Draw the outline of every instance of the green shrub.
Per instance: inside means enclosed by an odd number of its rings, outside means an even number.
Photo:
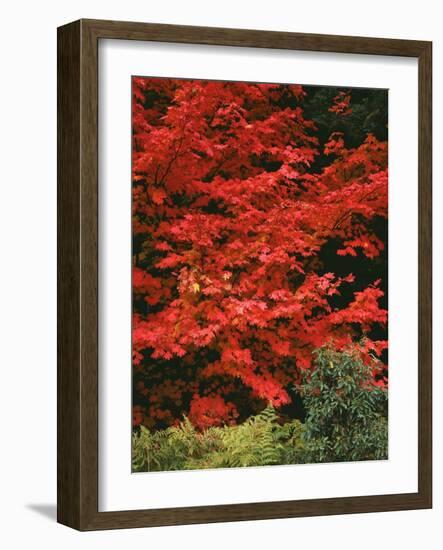
[[[386,459],[388,454],[388,440],[387,407],[388,393],[386,388],[373,385],[372,367],[364,364],[357,352],[350,350],[341,354],[324,346],[316,351],[316,369],[309,373],[305,373],[303,383],[297,388],[301,395],[307,412],[303,434],[306,462],[322,462],[351,461],[375,459]]]

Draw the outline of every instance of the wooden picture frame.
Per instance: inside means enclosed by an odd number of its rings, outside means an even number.
[[[402,40],[168,25],[94,20],[80,20],[58,28],[58,522],[80,530],[92,530],[294,517],[429,508],[432,504],[431,304],[432,250],[431,243],[432,115],[431,98],[432,46],[430,42]],[[413,493],[287,501],[109,512],[98,512],[98,186],[98,43],[99,39],[115,39],[245,47],[410,57],[418,58],[419,114],[419,164],[418,171],[419,193],[419,264],[418,459],[418,492]]]

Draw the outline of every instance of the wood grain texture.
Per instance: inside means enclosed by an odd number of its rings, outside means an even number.
[[[432,51],[430,42],[214,28],[106,21],[82,20],[58,28],[58,522],[80,530],[107,529],[231,521],[428,508],[432,506],[432,441],[431,302],[432,244],[431,223],[432,99],[431,95]],[[111,512],[98,512],[98,175],[98,41],[103,38],[311,51],[415,57],[419,59],[419,307],[419,485],[417,493],[406,494],[178,508]]]
[[[419,57],[419,74],[418,79],[419,95],[418,189],[418,207],[419,239],[418,262],[419,267],[418,310],[418,325],[419,329],[418,346],[418,394],[419,412],[418,417],[419,447],[419,492],[424,495],[432,508],[432,44],[428,43]]]
[[[57,152],[57,178],[58,182],[57,205],[58,210],[57,223],[57,252],[58,256],[57,293],[58,308],[57,317],[58,342],[57,349],[57,410],[58,414],[57,431],[57,509],[58,521],[73,526],[79,526],[79,512],[81,504],[80,475],[80,382],[81,378],[79,337],[80,325],[80,273],[79,269],[80,255],[80,190],[79,186],[80,174],[80,23],[76,22],[58,31],[57,128],[58,133]]]
[[[89,28],[94,35],[101,38],[108,38],[149,41],[247,47],[343,53],[403,56],[410,57],[419,57],[427,42],[407,40],[313,34],[268,31],[172,25],[114,21],[82,20]]]

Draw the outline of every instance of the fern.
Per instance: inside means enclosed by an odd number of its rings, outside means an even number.
[[[213,427],[203,432],[197,432],[186,417],[179,426],[151,433],[145,427],[141,428],[139,433],[133,435],[133,471],[156,471],[210,468],[260,466],[286,463],[289,457],[294,458],[301,446],[301,423],[295,420],[282,426],[278,423],[278,416],[274,408],[270,406],[238,426]]]

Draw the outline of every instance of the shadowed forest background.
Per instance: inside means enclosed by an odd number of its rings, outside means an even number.
[[[141,471],[374,459],[387,458],[387,376],[388,92],[380,90],[133,77],[133,471]]]

